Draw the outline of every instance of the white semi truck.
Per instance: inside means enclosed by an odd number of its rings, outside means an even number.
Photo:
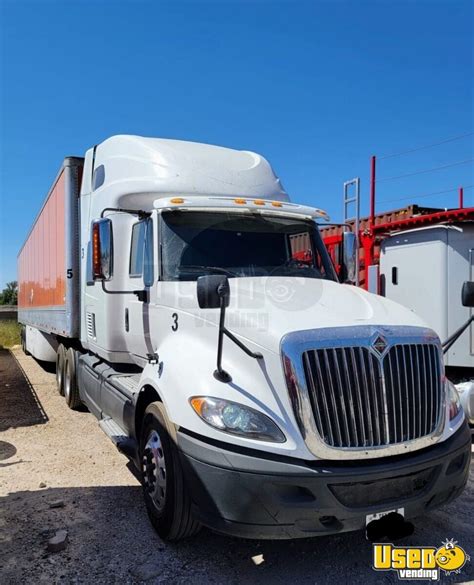
[[[72,409],[84,402],[119,449],[134,461],[141,475],[146,506],[153,525],[164,539],[176,540],[193,534],[203,525],[227,534],[256,538],[296,538],[362,529],[375,514],[395,511],[406,518],[418,517],[460,495],[467,480],[471,447],[470,436],[456,390],[445,377],[440,339],[416,314],[394,302],[339,282],[317,228],[327,217],[322,210],[292,203],[268,162],[255,153],[195,143],[117,135],[89,150],[84,159],[67,157],[19,257],[19,320],[23,325],[23,345],[34,357],[57,362],[58,388]],[[472,285],[465,286],[464,303],[474,304]],[[346,253],[347,270],[353,261]]]

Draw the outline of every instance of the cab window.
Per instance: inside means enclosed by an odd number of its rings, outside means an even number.
[[[138,278],[143,277],[145,286],[152,286],[154,277],[153,270],[153,226],[151,218],[135,223],[132,227],[132,231],[130,252],[129,275],[132,278]]]

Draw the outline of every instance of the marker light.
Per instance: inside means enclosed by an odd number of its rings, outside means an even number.
[[[182,198],[173,198],[169,201],[173,204],[182,204],[184,203],[184,199]]]
[[[245,204],[248,202],[245,199],[241,198],[238,198],[234,199],[234,201],[236,204]]]
[[[255,206],[256,205],[262,206],[266,204],[265,203],[264,200],[259,199],[255,199],[254,202]]]
[[[274,201],[270,204],[274,207],[282,208],[281,207],[283,206],[281,202],[275,201]]]
[[[100,233],[100,227],[99,223],[93,223],[92,230],[92,246],[93,274],[95,278],[102,278],[103,276],[101,266],[101,256]]]

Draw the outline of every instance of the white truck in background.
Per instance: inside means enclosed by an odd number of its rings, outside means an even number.
[[[319,209],[292,203],[266,159],[254,153],[195,143],[117,135],[87,151],[84,159],[67,157],[19,256],[19,315],[24,349],[40,359],[57,362],[58,389],[72,409],[84,402],[119,449],[135,463],[142,479],[144,497],[150,520],[163,538],[177,540],[196,533],[201,524],[223,533],[252,538],[296,538],[362,529],[375,514],[395,511],[409,520],[458,497],[467,481],[471,449],[470,433],[454,386],[445,377],[440,339],[416,314],[396,303],[338,281],[317,226],[328,216]],[[465,303],[474,305],[474,292],[466,289]],[[346,257],[347,270],[354,259]]]
[[[472,283],[474,279],[474,221],[459,221],[446,224],[441,223],[419,228],[400,231],[387,236],[381,241],[380,260],[380,272],[382,284],[382,292],[386,297],[406,306],[420,316],[438,335],[443,342],[446,375],[457,387],[463,408],[472,427],[474,423],[474,340],[473,309],[460,303],[460,291],[465,280]]]

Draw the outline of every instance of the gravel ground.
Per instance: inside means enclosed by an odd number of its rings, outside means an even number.
[[[0,350],[0,584],[75,583],[96,584],[131,583],[201,584],[208,583],[242,584],[263,583],[399,583],[395,573],[375,573],[371,568],[371,548],[361,532],[295,541],[250,541],[227,538],[203,529],[196,538],[177,544],[164,544],[150,526],[142,501],[139,483],[127,465],[127,461],[100,430],[94,417],[87,412],[71,412],[56,391],[54,374],[45,370],[33,359],[14,349],[12,355]],[[404,545],[439,545],[443,539],[454,537],[474,559],[474,477],[471,470],[471,479],[467,489],[458,500],[418,521],[415,534],[404,541]],[[47,541],[60,529],[68,530],[68,542],[64,551],[47,553]],[[460,575],[453,575],[445,580],[454,583],[469,583],[474,577],[474,562],[470,561]],[[263,555],[263,563],[257,566],[251,559],[256,555]]]

